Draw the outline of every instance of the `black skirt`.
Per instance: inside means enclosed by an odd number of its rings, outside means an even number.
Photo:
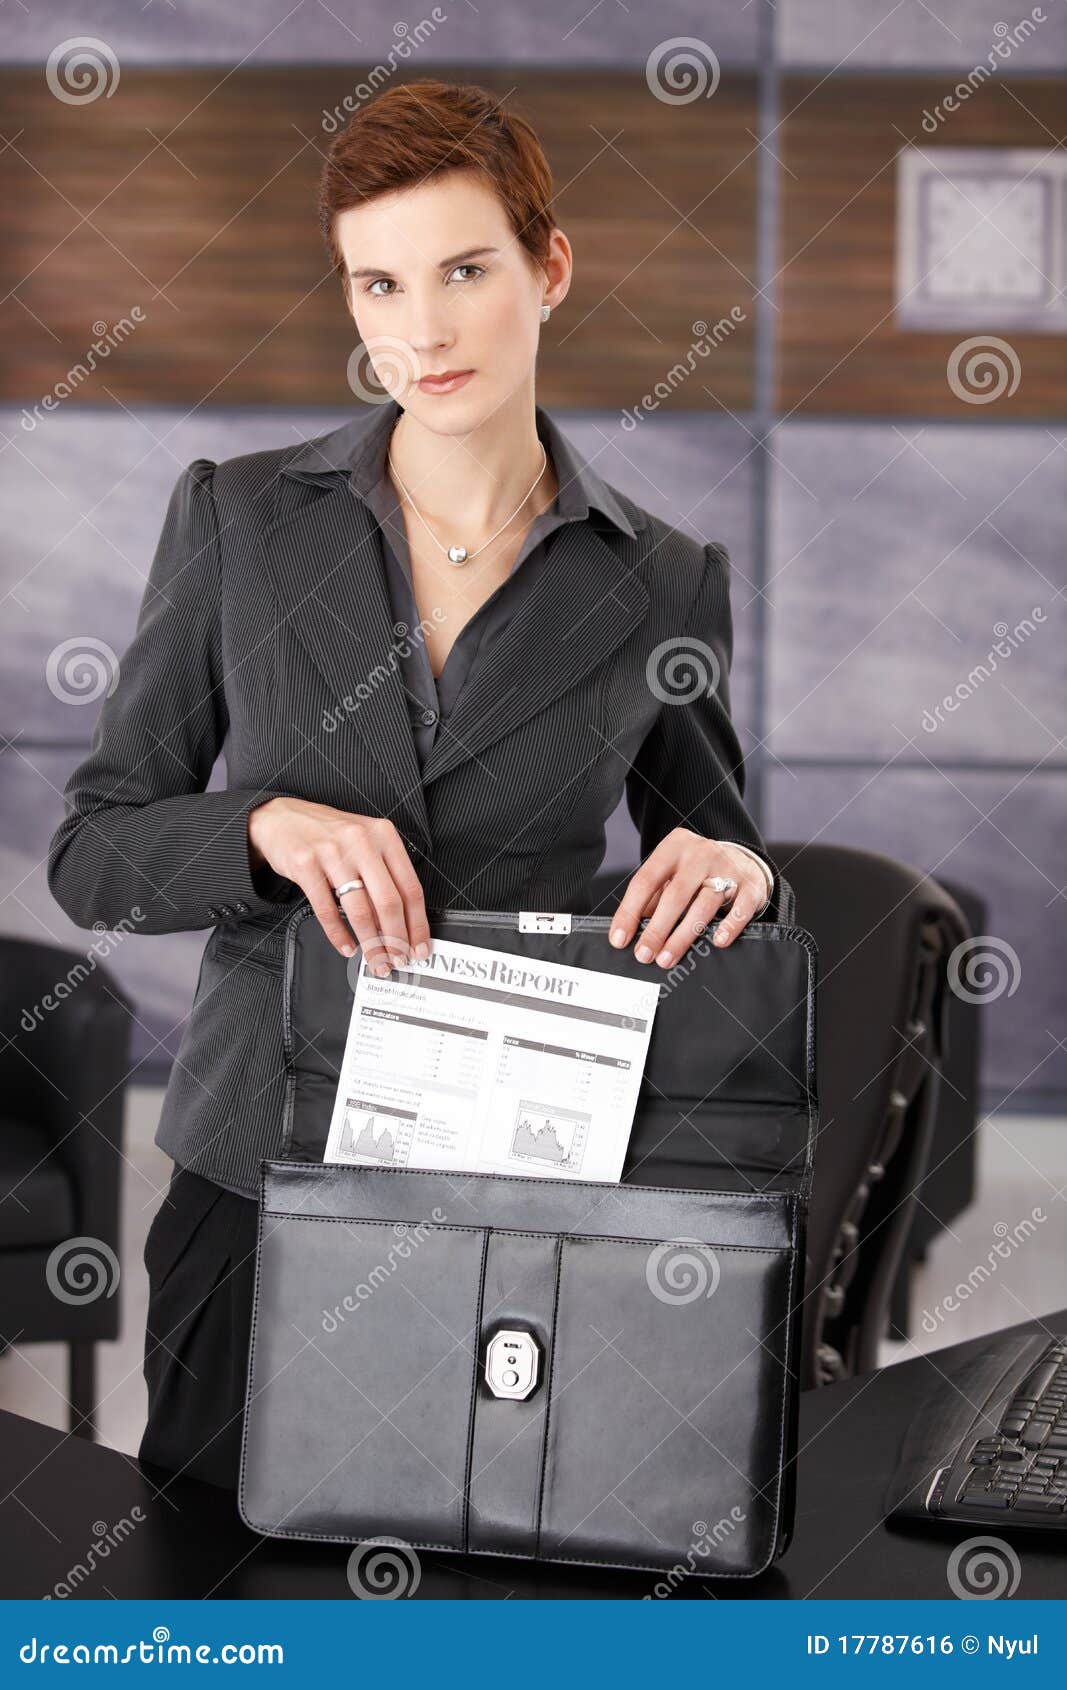
[[[258,1204],[186,1169],[175,1167],[168,1191],[151,1224],[145,1243],[144,1260],[149,1280],[149,1302],[145,1337],[144,1374],[148,1390],[148,1418],[137,1456],[145,1462],[222,1487],[237,1490],[253,1296]]]

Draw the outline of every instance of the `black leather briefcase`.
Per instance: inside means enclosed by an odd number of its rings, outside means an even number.
[[[239,1489],[240,1516],[261,1534],[353,1544],[386,1537],[420,1550],[527,1557],[552,1562],[741,1578],[759,1574],[786,1548],[794,1514],[798,1353],[806,1220],[816,1126],[814,1021],[815,941],[793,922],[792,890],[783,887],[782,922],[754,922],[724,951],[711,945],[714,922],[669,975],[609,946],[606,915],[555,918],[568,932],[521,931],[518,912],[446,911],[430,915],[433,936],[660,982],[660,996],[623,1177],[616,1183],[322,1162],[349,1021],[355,972],[330,946],[306,902],[287,924],[284,1029],[288,1082],[283,1156],[262,1162],[257,1268]]]

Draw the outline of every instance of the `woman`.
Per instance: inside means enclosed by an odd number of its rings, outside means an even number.
[[[636,958],[667,970],[714,917],[725,945],[776,896],[773,864],[743,803],[742,756],[729,714],[729,561],[720,543],[699,544],[606,485],[534,401],[541,327],[569,292],[572,249],[551,215],[551,175],[534,131],[482,90],[427,81],[392,88],[359,113],[333,143],[321,184],[321,226],[357,332],[391,398],[310,444],[190,464],[174,489],[133,642],[102,711],[92,751],[67,783],[68,814],[51,842],[49,886],[76,923],[111,927],[135,904],[142,932],[214,927],[155,1135],[176,1166],[144,1251],[151,1289],[144,1364],[150,1405],[141,1458],[221,1485],[236,1486],[251,1301],[259,1160],[279,1153],[283,1096],[281,932],[295,902],[306,896],[332,944],[347,957],[356,938],[379,973],[429,946],[428,908],[589,909],[588,885],[604,854],[604,824],[624,792],[641,834],[642,863],[617,907],[610,942],[626,947],[649,914]],[[223,745],[229,784],[204,791]]]

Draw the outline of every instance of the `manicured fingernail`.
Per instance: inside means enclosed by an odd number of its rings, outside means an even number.
[[[383,964],[377,964],[374,971],[377,977],[382,978],[388,977],[391,971],[387,965]]]
[[[635,954],[638,961],[644,963],[650,961],[653,953],[648,945],[642,944],[636,950]]]
[[[344,957],[349,958],[354,954],[354,946],[350,944],[346,944],[341,947],[341,953]]]
[[[416,956],[421,960],[428,960],[430,953],[430,949],[429,944],[425,941],[421,941],[416,948]]]
[[[617,947],[625,944],[625,930],[621,927],[617,927],[610,932],[610,942]]]
[[[721,931],[714,936],[714,944],[721,946],[727,944],[729,935]]]
[[[673,960],[673,954],[668,950],[664,948],[659,954],[656,960],[661,965],[669,965]]]

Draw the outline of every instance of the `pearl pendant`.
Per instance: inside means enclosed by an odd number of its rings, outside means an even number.
[[[466,548],[462,546],[453,546],[448,549],[447,555],[450,562],[455,565],[463,564],[467,560],[468,552]]]

